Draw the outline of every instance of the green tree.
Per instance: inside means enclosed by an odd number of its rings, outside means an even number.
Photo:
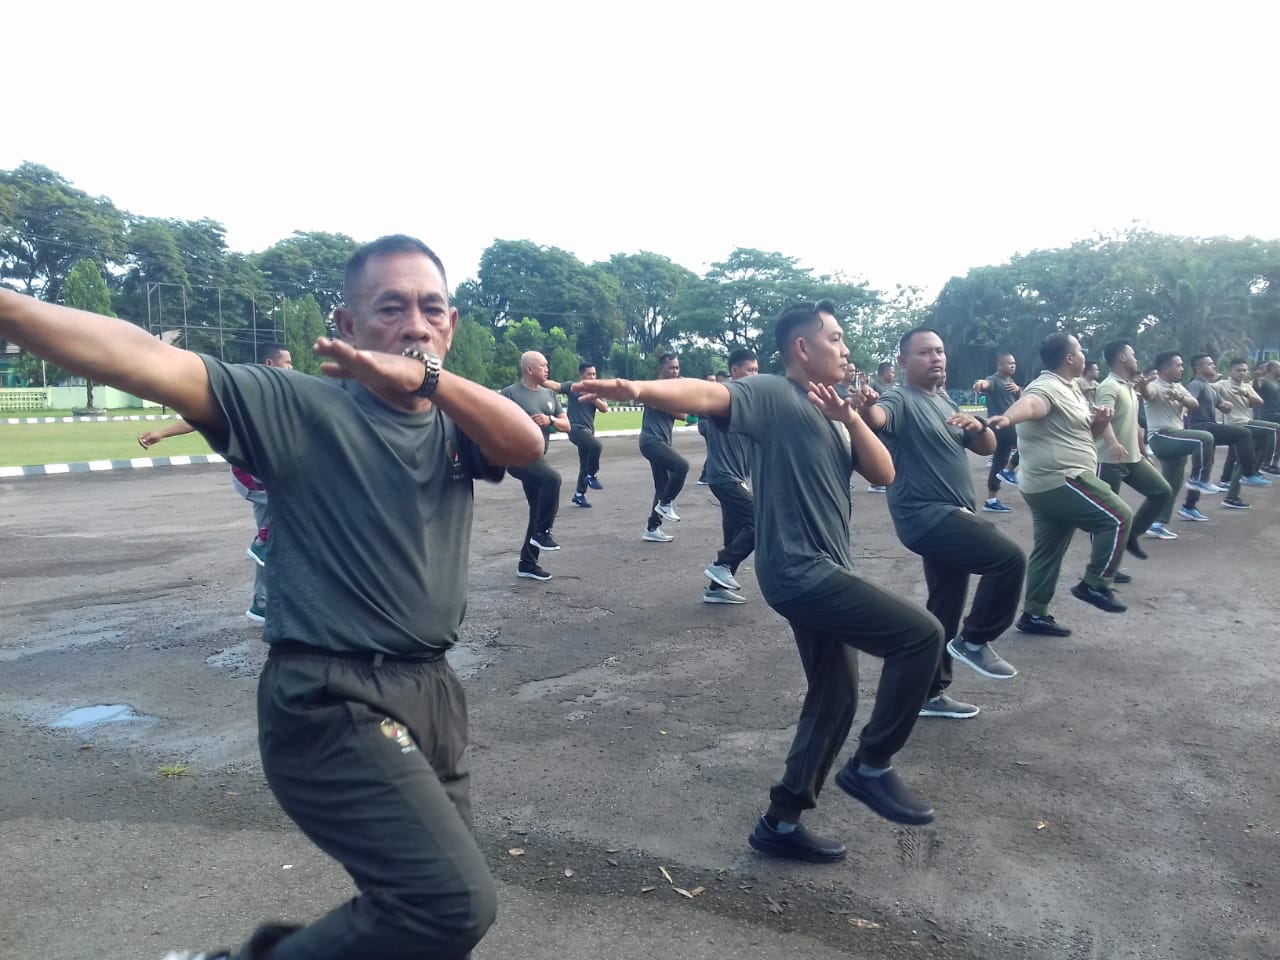
[[[496,339],[492,331],[467,314],[459,320],[445,364],[450,371],[458,375],[489,386],[498,386],[489,380],[489,370],[496,352]]]
[[[294,298],[307,294],[314,296],[326,318],[341,302],[345,265],[358,246],[357,242],[345,234],[295,231],[291,236],[278,242],[262,252],[250,255],[249,260],[263,275],[267,284],[272,290]]]
[[[0,282],[51,302],[61,302],[63,285],[74,262],[90,255],[107,264],[119,263],[124,254],[125,217],[106,197],[92,197],[49,168],[26,162],[14,170],[0,171]]]
[[[637,254],[614,254],[608,262],[597,265],[600,269],[614,278],[619,290],[618,304],[624,321],[624,339],[646,355],[671,338],[668,327],[679,326],[680,304],[700,281],[695,273],[658,254],[642,252]]]
[[[111,305],[110,293],[97,264],[91,260],[78,260],[70,271],[66,279],[63,298],[66,306],[75,308],[106,316],[114,316]],[[97,413],[93,400],[93,381],[86,379],[86,406],[83,411],[76,411],[90,414]]]
[[[325,314],[314,296],[309,294],[298,299],[284,298],[280,304],[280,322],[285,334],[283,342],[290,352],[295,370],[312,375],[320,375],[321,362],[312,349],[317,339],[328,334]]]

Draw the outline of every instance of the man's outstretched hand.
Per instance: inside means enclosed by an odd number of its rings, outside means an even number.
[[[356,349],[344,341],[322,337],[315,342],[313,349],[316,354],[327,359],[321,366],[322,373],[329,377],[355,379],[374,392],[401,405],[419,389],[425,377],[424,365],[421,361],[395,354]]]
[[[603,379],[583,380],[572,385],[572,392],[586,400],[593,400],[634,401],[638,399],[638,387],[635,381],[619,378]]]

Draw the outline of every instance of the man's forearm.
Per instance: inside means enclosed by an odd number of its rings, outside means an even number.
[[[876,404],[860,408],[857,413],[872,431],[878,433],[883,429],[887,422],[887,416],[883,408]]]
[[[730,398],[728,389],[724,385],[706,381],[680,378],[664,380],[636,381],[637,399],[649,406],[680,416],[691,413],[702,416],[727,416],[730,409]]]
[[[1046,416],[1048,411],[1043,402],[1039,397],[1033,394],[1026,394],[1012,404],[1004,415],[1010,425],[1036,419],[1041,419]]]
[[[432,400],[479,448],[488,462],[496,466],[522,466],[533,462],[542,456],[544,448],[543,434],[526,413],[512,401],[477,383],[443,370]]]

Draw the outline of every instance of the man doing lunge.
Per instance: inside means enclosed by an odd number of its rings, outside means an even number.
[[[1245,426],[1219,422],[1217,416],[1230,410],[1233,405],[1221,397],[1215,383],[1218,378],[1216,362],[1208,353],[1192,357],[1191,366],[1195,377],[1188,388],[1198,405],[1187,412],[1187,427],[1212,434],[1215,443],[1230,446],[1229,456],[1234,458],[1235,468],[1229,478],[1218,487],[1226,486],[1226,493],[1221,502],[1224,508],[1243,510],[1251,506],[1240,498],[1241,485],[1259,485],[1242,479],[1256,474],[1255,450],[1251,432]],[[1211,458],[1200,479],[1206,482],[1211,481],[1212,463]]]
[[[855,468],[868,482],[886,484],[893,480],[892,459],[849,401],[833,389],[843,379],[848,352],[831,302],[797,304],[782,313],[774,331],[786,376],[760,375],[717,385],[695,380],[607,381],[581,385],[583,392],[717,417],[720,428],[747,436],[755,445],[752,480],[755,486],[757,577],[763,597],[792,627],[808,687],[783,777],[770,792],[770,805],[748,840],[752,848],[766,854],[816,862],[839,861],[847,855],[843,843],[811,834],[799,821],[813,807],[852,725],[857,703],[859,650],[883,659],[875,705],[852,759],[835,775],[836,785],[886,819],[905,824],[931,823],[933,810],[910,792],[893,767],[893,757],[908,741],[938,662],[943,640],[941,625],[925,609],[855,574],[850,553],[850,477]]]
[[[521,380],[503,389],[501,395],[511,400],[527,414],[543,433],[543,456],[532,463],[523,466],[507,468],[510,475],[521,482],[528,505],[528,522],[521,544],[517,575],[522,578],[544,581],[551,579],[551,574],[539,565],[540,551],[556,551],[561,548],[551,533],[557,512],[561,480],[560,474],[547,463],[545,456],[552,429],[568,432],[570,427],[557,394],[544,385],[549,369],[545,356],[535,351],[527,351],[520,358]]]
[[[557,393],[565,395],[570,427],[569,439],[578,451],[579,469],[574,495],[571,502],[581,508],[590,508],[591,504],[586,498],[586,489],[602,490],[603,486],[597,478],[603,446],[595,434],[594,428],[596,412],[608,413],[608,404],[602,399],[585,400],[571,391],[572,383],[565,384],[549,379],[542,384]],[[579,380],[595,380],[596,368],[590,361],[579,363]]]
[[[951,683],[953,656],[987,678],[1010,679],[1018,672],[989,645],[1012,625],[1023,585],[1026,562],[1022,549],[977,515],[967,449],[983,457],[994,452],[999,442],[984,420],[962,412],[939,386],[946,374],[946,354],[942,339],[934,329],[915,328],[902,336],[898,352],[905,382],[858,411],[885,444],[893,458],[896,481],[888,488],[888,507],[898,537],[906,547],[921,556],[928,593],[927,609],[938,618],[949,640],[919,715],[964,719],[978,714],[978,707],[952,699],[946,692]],[[981,576],[972,609],[960,628],[971,574]]]
[[[661,529],[663,520],[679,522],[680,518],[675,509],[675,500],[683,488],[689,469],[688,461],[674,451],[672,444],[674,419],[687,419],[683,412],[675,414],[646,404],[642,416],[639,446],[641,454],[650,464],[654,487],[654,499],[643,537],[645,541],[668,542],[675,538]],[[680,379],[680,359],[670,352],[659,356],[657,372],[659,380]]]
[[[1134,350],[1128,342],[1118,341],[1107,344],[1103,352],[1110,373],[1097,387],[1095,403],[1113,410],[1110,426],[1094,439],[1099,462],[1099,477],[1117,495],[1123,482],[1144,496],[1144,501],[1134,515],[1126,546],[1129,552],[1141,559],[1148,558],[1138,540],[1172,502],[1174,494],[1170,484],[1143,456],[1138,426],[1138,391],[1146,392],[1150,382],[1147,378],[1138,376],[1139,366]]]
[[[1004,414],[1021,394],[1021,388],[1013,379],[1017,366],[1013,353],[1005,352],[998,355],[996,372],[985,378],[974,382],[973,387],[974,392],[985,397],[988,418]],[[987,479],[987,495],[982,508],[988,512],[1007,513],[1011,510],[998,496],[1002,481],[1017,485],[1016,475],[1010,467],[1010,457],[1017,444],[1016,429],[1006,428],[1001,430],[994,430],[995,444]]]
[[[1006,414],[992,419],[991,426],[1017,425],[1022,464],[1019,488],[1033,515],[1034,546],[1028,562],[1023,613],[1016,625],[1021,632],[1057,636],[1071,634],[1047,612],[1056,590],[1062,561],[1076,528],[1090,532],[1092,539],[1091,557],[1081,581],[1071,589],[1072,595],[1106,612],[1119,613],[1127,609],[1112,590],[1132,523],[1132,509],[1096,476],[1097,458],[1093,436],[1102,433],[1110,421],[1111,410],[1088,405],[1077,382],[1086,363],[1077,338],[1059,332],[1044,339],[1039,346],[1043,370]]]
[[[737,604],[747,602],[740,592],[741,586],[735,578],[740,564],[754,551],[754,504],[750,481],[751,441],[744,435],[720,429],[708,418],[700,418],[699,424],[708,423],[706,479],[711,491],[721,505],[722,519],[723,547],[704,572],[711,584],[704,589],[704,601],[710,603]],[[730,379],[737,380],[758,374],[758,361],[755,353],[745,348],[736,348],[728,357]]]
[[[1270,486],[1272,481],[1262,475],[1273,461],[1277,450],[1277,436],[1280,424],[1255,414],[1260,413],[1265,401],[1249,380],[1249,364],[1243,357],[1230,360],[1227,380],[1220,380],[1214,385],[1220,396],[1230,406],[1224,413],[1224,422],[1245,427],[1251,432],[1254,444],[1257,469],[1254,474],[1242,477],[1240,482],[1254,486]],[[1224,465],[1222,482],[1229,482],[1235,464],[1233,448]]]

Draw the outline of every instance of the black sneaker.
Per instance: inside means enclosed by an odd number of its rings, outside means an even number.
[[[1127,551],[1139,559],[1146,560],[1149,556],[1147,552],[1140,545],[1135,538],[1131,538],[1128,542],[1126,546]]]
[[[1250,509],[1250,504],[1237,497],[1224,497],[1220,504],[1225,508],[1243,510]]]
[[[231,960],[231,954],[226,951],[169,951],[162,960]]]
[[[1071,635],[1071,629],[1057,624],[1055,618],[1051,615],[1032,615],[1024,611],[1015,624],[1017,630],[1024,633],[1060,637],[1066,637]]]
[[[840,841],[815,836],[801,824],[797,824],[794,830],[785,833],[774,829],[762,815],[748,839],[749,845],[757,851],[768,856],[780,857],[816,863],[832,863],[844,860],[846,856],[846,848]]]
[[[857,771],[857,762],[851,758],[835,777],[836,784],[848,794],[866,805],[879,815],[893,822],[911,825],[924,825],[934,821],[934,812],[928,805],[911,794],[892,768],[877,776],[865,775]]]
[[[1121,613],[1127,611],[1127,606],[1117,600],[1112,590],[1105,587],[1094,587],[1082,581],[1070,589],[1072,595],[1081,600],[1109,613]]]
[[[1117,571],[1113,579],[1113,583],[1123,585],[1132,583],[1132,576],[1122,571]]]
[[[559,544],[555,540],[549,531],[530,536],[529,544],[541,550],[550,551],[555,551],[561,549]]]
[[[527,565],[521,564],[518,569],[518,577],[543,581],[551,580],[552,575],[537,564]]]

